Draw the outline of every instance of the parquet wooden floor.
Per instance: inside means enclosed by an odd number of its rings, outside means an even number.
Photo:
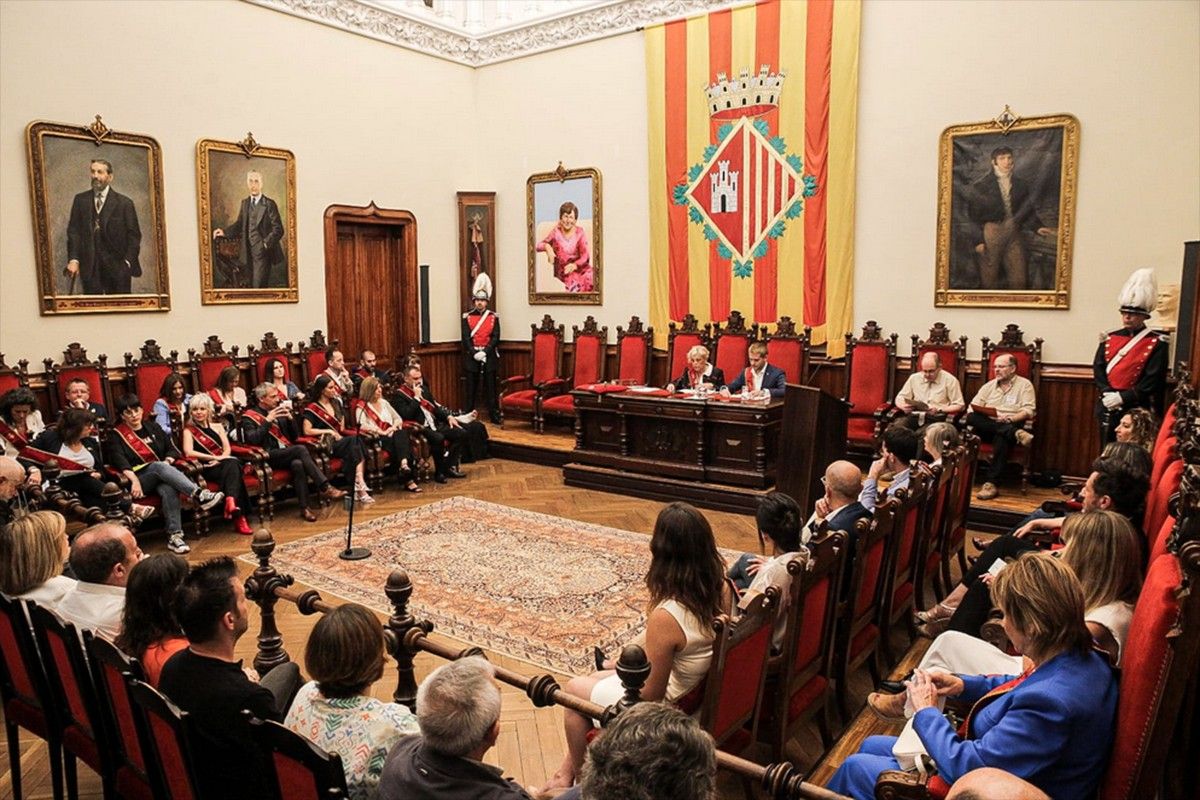
[[[424,493],[412,494],[398,490],[392,481],[373,505],[361,513],[366,520],[458,494],[548,514],[649,534],[662,503],[607,493],[564,487],[560,469],[495,459],[464,467],[470,478],[443,485],[423,484]],[[486,759],[505,768],[506,773],[527,786],[538,786],[556,769],[565,749],[560,710],[535,708],[521,692],[504,686],[500,739]],[[841,751],[853,752],[863,736],[884,730],[866,713],[849,725],[849,735],[825,762],[815,726],[802,731],[793,741],[789,755],[801,770],[818,769],[813,777],[823,781],[841,761]],[[23,732],[20,744],[24,797],[38,799],[51,797],[48,761],[45,744]],[[753,517],[706,510],[720,546],[756,552],[758,545]],[[298,518],[295,503],[285,503],[269,528],[279,542],[291,542],[345,522],[345,512],[338,508],[324,521],[308,525]],[[316,618],[303,616],[289,603],[280,603],[277,617],[291,658],[302,663],[303,644]],[[218,555],[238,556],[248,551],[248,539],[222,528],[202,541],[191,540],[190,562]],[[871,687],[865,668],[851,675],[850,689],[854,707],[861,707]],[[99,777],[80,765],[80,798],[101,798]],[[258,621],[255,606],[251,605],[250,632],[239,642],[238,653],[248,661],[253,658]],[[0,742],[0,798],[12,797],[7,748]],[[418,682],[442,661],[425,653],[415,661]],[[389,699],[395,684],[394,673],[385,675],[372,691],[378,698]],[[488,654],[497,664],[531,675],[530,665],[493,653]],[[148,534],[141,546],[149,553],[165,550],[162,534]],[[918,659],[924,643],[918,643],[896,669],[901,675]],[[743,797],[739,782],[724,779],[722,797]],[[906,649],[901,634],[894,632],[897,652]],[[251,567],[238,561],[240,571],[248,575]]]

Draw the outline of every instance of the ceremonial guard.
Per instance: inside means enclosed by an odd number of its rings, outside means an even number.
[[[474,308],[463,315],[462,332],[464,371],[467,387],[466,412],[475,411],[478,394],[478,386],[482,383],[491,421],[495,424],[501,423],[497,393],[496,378],[499,359],[500,323],[498,316],[488,308],[488,292],[480,290],[474,293]]]
[[[1165,389],[1169,355],[1169,338],[1165,333],[1148,328],[1145,324],[1157,302],[1157,288],[1153,269],[1145,268],[1132,273],[1118,296],[1123,326],[1108,333],[1098,347],[1093,363],[1094,380],[1099,392],[1096,409],[1100,425],[1102,446],[1113,438],[1113,431],[1125,412],[1135,408],[1145,408],[1160,413]]]

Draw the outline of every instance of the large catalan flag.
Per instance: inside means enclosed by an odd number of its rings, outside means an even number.
[[[855,157],[860,0],[765,0],[756,4],[646,28],[651,225],[650,314],[659,347],[664,346],[668,321],[680,321],[689,311],[701,321],[724,321],[734,309],[755,322],[770,323],[785,315],[813,329],[813,343],[828,342],[830,356],[842,355],[842,335],[852,327]]]

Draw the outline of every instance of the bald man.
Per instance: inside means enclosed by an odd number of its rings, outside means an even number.
[[[16,459],[6,456],[0,456],[0,524],[10,522],[14,515],[18,491],[27,481],[25,468]]]
[[[860,519],[870,516],[871,512],[862,505],[858,499],[862,486],[862,471],[854,464],[844,459],[830,463],[821,481],[826,491],[816,502],[814,512],[802,533],[802,538],[806,542],[822,521],[828,522],[830,530],[845,530],[853,534],[855,523]]]
[[[969,772],[958,779],[952,786],[945,800],[1050,800],[1049,796],[1032,784],[1005,771],[994,768],[984,767]]]
[[[922,412],[940,417],[957,414],[965,408],[961,387],[956,377],[941,368],[940,356],[933,352],[927,352],[920,358],[919,371],[912,373],[895,399],[895,404],[906,416],[898,421],[913,429],[923,422],[918,412]]]
[[[65,596],[56,610],[63,619],[73,623],[81,630],[88,629],[111,641],[119,634],[125,599],[125,588],[130,571],[144,556],[132,533],[122,525],[106,522],[88,528],[81,532],[71,545],[69,563],[78,581],[75,587]]]

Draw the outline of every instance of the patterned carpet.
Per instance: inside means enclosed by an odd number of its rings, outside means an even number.
[[[435,631],[565,674],[583,674],[593,670],[592,646],[613,653],[643,629],[646,592],[642,581],[649,562],[648,536],[517,509],[465,497],[454,497],[354,526],[354,544],[369,547],[373,555],[365,561],[347,562],[336,557],[344,545],[344,530],[333,530],[276,548],[273,560],[279,570],[327,595],[336,595],[388,614],[392,613],[382,589],[391,570],[399,566],[407,570],[413,583],[412,614],[435,622]]]

